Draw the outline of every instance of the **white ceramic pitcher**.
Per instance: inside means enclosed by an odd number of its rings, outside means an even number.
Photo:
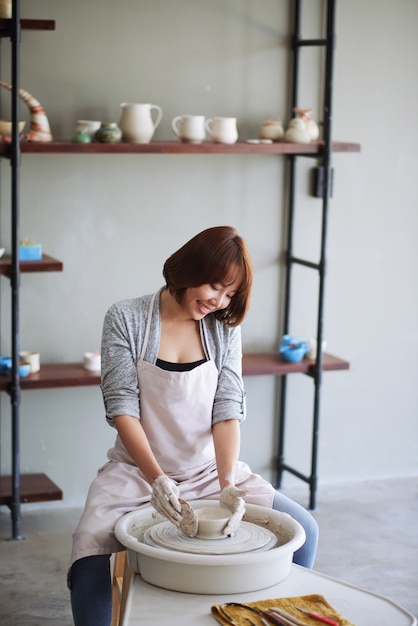
[[[122,137],[124,142],[137,143],[149,143],[162,118],[162,108],[154,104],[130,103],[121,103],[122,113],[118,124],[123,133]],[[156,117],[153,121],[152,110],[156,110]]]

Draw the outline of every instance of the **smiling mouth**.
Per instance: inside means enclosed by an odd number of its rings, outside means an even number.
[[[201,313],[205,315],[211,313],[215,311],[216,309],[208,307],[199,301],[198,302],[198,307]]]

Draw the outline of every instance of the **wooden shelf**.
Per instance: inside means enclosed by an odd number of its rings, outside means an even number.
[[[21,19],[20,24],[21,22],[21,28],[25,30],[34,30],[51,31],[55,30],[56,23],[55,20],[37,19]]]
[[[25,503],[42,502],[49,501],[62,500],[63,494],[61,489],[42,472],[37,474],[22,474],[20,477],[20,502]],[[10,506],[12,501],[12,480],[10,476],[0,476],[0,505],[5,505]]]
[[[211,142],[204,142],[200,144],[185,144],[178,141],[157,141],[146,144],[125,143],[105,144],[94,142],[88,144],[76,143],[69,141],[56,141],[45,143],[36,143],[26,142],[22,140],[19,148],[23,154],[267,154],[298,155],[315,156],[322,154],[324,143],[320,141],[307,144],[301,144],[281,142],[270,144],[253,144],[245,142],[240,142],[230,145]],[[359,152],[361,144],[342,142],[333,142],[333,152]],[[11,144],[2,142],[0,146],[0,156],[9,157],[11,152]]]
[[[274,375],[278,376],[295,373],[301,373],[313,375],[315,371],[315,360],[305,358],[301,361],[297,363],[290,363],[282,360],[279,354],[275,352],[269,353],[255,353],[245,354],[243,358],[243,376]],[[329,371],[348,370],[350,366],[349,362],[327,353],[323,353],[323,371]]]
[[[21,389],[24,390],[45,389],[71,387],[78,387],[100,385],[100,373],[89,371],[83,368],[82,363],[57,363],[55,364],[41,364],[40,371],[20,379]],[[10,391],[10,376],[0,376],[0,391]]]
[[[52,271],[63,271],[63,263],[60,261],[48,255],[43,254],[41,260],[37,261],[21,261],[19,265],[21,274],[22,273],[51,272]],[[0,275],[4,275],[10,277],[12,273],[12,259],[10,254],[4,254],[0,259]]]
[[[34,30],[51,31],[55,30],[55,20],[35,19],[21,19],[20,22],[21,29],[26,30]],[[11,31],[12,20],[10,19],[0,18],[0,36],[8,36]]]
[[[86,370],[81,363],[57,363],[55,364],[42,364],[39,372],[20,379],[22,391],[28,390],[90,386],[100,385],[100,373]],[[277,352],[270,353],[259,353],[245,354],[243,358],[243,376],[274,375],[278,376],[287,374],[298,373],[313,375],[315,370],[315,360],[304,359],[298,363],[289,363],[282,360]],[[349,362],[325,353],[323,357],[323,371],[349,370]],[[10,392],[10,377],[2,375],[0,379],[0,391]]]

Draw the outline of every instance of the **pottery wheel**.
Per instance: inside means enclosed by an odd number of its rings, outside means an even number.
[[[249,522],[242,522],[235,535],[221,539],[203,539],[196,537],[189,537],[182,532],[170,522],[163,522],[155,525],[145,531],[144,536],[144,543],[150,545],[164,548],[181,552],[200,554],[234,554],[255,551],[266,551],[277,545],[277,539],[276,535],[267,529]]]

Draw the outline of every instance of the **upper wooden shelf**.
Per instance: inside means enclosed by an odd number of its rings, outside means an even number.
[[[315,360],[306,358],[296,363],[292,363],[284,361],[277,352],[270,352],[266,353],[248,353],[243,356],[243,376],[268,375],[284,375],[294,373],[301,373],[313,375],[315,371]],[[327,353],[323,353],[323,370],[327,371],[348,370],[350,366],[349,362]]]
[[[21,19],[20,22],[21,29],[28,30],[35,30],[50,31],[55,30],[55,20],[35,19]],[[0,36],[8,36],[11,31],[12,20],[8,19],[0,18]]]
[[[52,271],[63,271],[63,263],[60,261],[50,256],[43,254],[42,259],[38,261],[21,261],[19,265],[21,274],[22,273],[51,272]],[[0,259],[0,275],[4,275],[10,277],[12,273],[12,262],[11,255],[6,253]]]
[[[86,370],[81,363],[58,363],[56,364],[42,364],[39,372],[20,379],[21,389],[27,390],[100,385],[100,373]],[[290,363],[282,361],[278,353],[257,353],[245,354],[243,358],[243,376],[266,375],[282,375],[294,373],[301,373],[313,375],[315,368],[315,360],[304,359],[298,363]],[[339,358],[325,353],[323,357],[323,371],[349,370],[349,363]],[[10,390],[10,377],[1,375],[0,380],[0,392]]]
[[[76,143],[69,141],[56,141],[45,143],[34,143],[21,141],[20,147],[21,152],[27,154],[168,154],[273,154],[314,156],[323,153],[324,143],[320,141],[307,144],[301,144],[281,142],[270,144],[252,144],[244,141],[229,145],[210,142],[204,142],[200,144],[186,144],[179,141],[158,141],[142,144],[120,142],[113,144],[106,144],[94,142],[88,144]],[[339,142],[333,142],[333,152],[360,152],[360,143]],[[0,155],[9,156],[11,151],[10,143],[0,143]]]

